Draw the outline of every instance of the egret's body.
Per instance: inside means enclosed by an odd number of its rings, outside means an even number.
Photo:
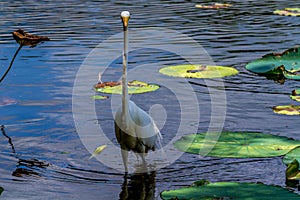
[[[128,11],[123,11],[121,15],[124,31],[124,41],[123,64],[122,89],[122,105],[116,113],[115,118],[115,131],[117,139],[121,147],[122,158],[124,164],[125,172],[128,172],[128,152],[132,151],[142,158],[143,164],[145,164],[145,157],[149,150],[153,150],[157,147],[158,141],[161,137],[160,132],[150,115],[140,108],[132,101],[128,101],[127,74],[127,37],[127,30],[128,22],[130,15]]]

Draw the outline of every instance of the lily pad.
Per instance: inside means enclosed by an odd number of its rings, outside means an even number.
[[[4,190],[3,187],[0,187],[0,196],[1,194]]]
[[[128,82],[128,94],[137,94],[155,91],[155,90],[159,89],[159,86],[155,84],[150,84],[143,82],[135,80]],[[98,92],[112,94],[121,94],[122,92],[122,87],[121,82],[103,82],[105,83],[100,83],[95,86],[96,91]]]
[[[299,163],[295,158],[290,164],[289,162],[286,172],[286,179],[289,180],[300,180],[299,164]]]
[[[231,4],[215,3],[211,5],[196,4],[195,6],[196,8],[209,9],[214,9],[227,8],[232,6]]]
[[[222,157],[240,158],[261,157],[270,157],[279,156],[287,154],[290,150],[300,146],[300,141],[290,139],[290,138],[268,134],[249,132],[222,132],[218,139],[212,139],[206,138],[206,134],[212,134],[214,133],[198,134],[192,134],[184,136],[179,140],[174,143],[174,146],[180,150],[188,153],[197,154],[202,154],[202,152],[208,152],[204,149],[211,149],[207,155],[207,156]]]
[[[198,65],[187,64],[185,65],[181,65],[165,67],[160,69],[159,72],[165,75],[177,77],[190,78],[219,78],[227,76],[230,76],[238,74],[238,72],[235,68],[222,66],[199,65]]]
[[[300,70],[300,54],[299,47],[297,48],[292,48],[285,51],[281,53],[271,53],[266,55],[261,58],[249,63],[246,65],[246,69],[250,71],[258,74],[271,75],[277,74],[278,75],[283,75],[284,77],[289,79],[300,80],[300,75],[297,74]]]
[[[275,10],[273,13],[275,14],[287,16],[300,16],[300,8],[286,8],[282,10]]]
[[[281,106],[275,106],[273,107],[273,111],[278,114],[293,115],[300,115],[300,106],[292,105],[283,105]]]
[[[214,183],[210,183],[205,185],[199,186],[194,185],[194,186],[185,187],[175,190],[163,191],[160,195],[162,199],[167,200],[175,199],[179,200],[184,199],[184,200],[189,199],[204,199],[208,200],[209,199],[213,200],[222,199],[242,199],[253,200],[257,199],[264,200],[268,200],[272,197],[280,197],[280,199],[290,199],[299,198],[299,195],[288,190],[277,186],[273,186],[265,185],[260,183],[254,184],[256,183],[249,183],[227,182],[218,182]]]
[[[300,147],[298,147],[292,150],[284,156],[283,161],[286,165],[289,165],[292,161],[297,160],[299,163],[300,161]]]
[[[296,101],[300,102],[300,89],[297,89],[293,90],[291,95],[290,96],[291,99]]]
[[[99,95],[95,95],[91,97],[92,99],[97,100],[102,100],[110,98],[107,96]]]

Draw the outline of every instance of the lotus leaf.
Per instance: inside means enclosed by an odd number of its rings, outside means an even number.
[[[283,10],[275,10],[273,13],[275,14],[287,16],[300,16],[300,8],[286,8]]]
[[[212,5],[208,5],[196,4],[195,6],[196,8],[209,9],[214,9],[227,8],[232,6],[231,4],[215,3]]]
[[[155,91],[155,90],[159,89],[159,86],[155,84],[147,84],[147,83],[135,80],[128,82],[128,93],[131,94],[137,94]],[[96,91],[98,92],[112,94],[121,94],[122,92],[122,87],[120,82],[103,82],[105,83],[100,83],[95,86]]]
[[[284,105],[282,106],[274,106],[273,109],[274,112],[279,114],[292,115],[300,115],[300,106],[292,105]]]
[[[210,150],[207,156],[222,157],[240,158],[261,157],[268,157],[279,156],[287,154],[290,150],[300,146],[300,141],[293,140],[289,138],[285,137],[272,135],[268,134],[249,132],[222,132],[218,139],[208,139],[210,138],[205,136],[208,134],[212,134],[214,133],[198,134],[192,134],[184,136],[180,139],[174,143],[174,146],[180,150],[188,153],[197,154],[204,154],[201,152],[208,152],[204,150],[206,149]]]
[[[286,165],[288,165],[294,160],[298,160],[296,161],[300,162],[300,147],[298,147],[292,150],[284,156],[283,161]]]
[[[300,75],[296,74],[300,71],[300,55],[299,48],[292,48],[280,53],[271,53],[266,55],[261,58],[249,63],[246,65],[246,69],[250,71],[258,74],[273,75],[275,74],[282,75],[286,78],[291,79],[300,80]]]
[[[159,72],[165,75],[177,77],[190,78],[219,78],[227,76],[235,75],[239,72],[235,69],[230,67],[219,66],[199,65],[185,64],[187,65],[181,65],[165,67],[160,69]]]
[[[263,200],[268,200],[273,197],[281,199],[295,199],[300,197],[299,195],[288,190],[277,186],[273,186],[265,185],[261,183],[249,183],[227,182],[217,182],[215,183],[210,183],[205,185],[199,186],[193,186],[185,187],[178,189],[174,190],[164,191],[160,194],[161,198],[165,200],[178,199],[178,200],[185,199],[183,200],[190,199],[209,199],[213,200],[220,199],[241,199],[254,200],[258,199]]]
[[[3,187],[0,187],[0,196],[1,194],[4,190]]]
[[[296,101],[300,102],[300,94],[299,96],[300,92],[300,89],[295,89],[297,90],[293,90],[291,95],[290,96],[291,99]]]
[[[299,163],[295,158],[290,164],[289,162],[286,172],[286,179],[289,180],[300,180],[299,164]]]

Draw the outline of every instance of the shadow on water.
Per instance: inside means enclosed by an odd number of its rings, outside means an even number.
[[[155,189],[156,185],[155,184],[156,173],[154,170],[153,172],[147,173],[135,174],[128,176],[124,175],[124,181],[122,185],[122,190],[119,196],[120,200],[154,200],[155,198]]]

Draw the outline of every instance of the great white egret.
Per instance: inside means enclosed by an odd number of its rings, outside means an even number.
[[[140,156],[143,162],[144,166],[146,166],[145,156],[146,156],[149,150],[154,150],[160,143],[161,136],[160,132],[150,115],[140,108],[133,102],[128,99],[127,71],[128,43],[128,25],[130,14],[128,11],[124,11],[121,13],[121,17],[123,24],[124,39],[123,60],[122,85],[122,105],[117,111],[115,115],[115,132],[117,140],[121,147],[121,151],[125,172],[126,174],[128,171],[128,152],[133,150],[137,157]]]

